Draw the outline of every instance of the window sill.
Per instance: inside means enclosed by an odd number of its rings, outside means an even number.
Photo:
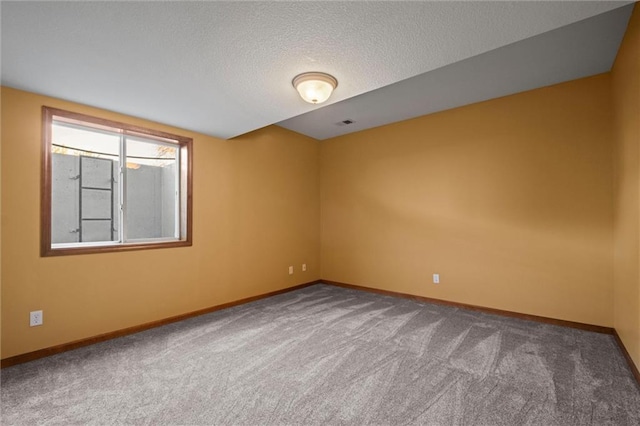
[[[104,243],[97,245],[71,244],[63,244],[52,247],[42,247],[41,257],[49,257],[71,255],[93,254],[102,253],[130,251],[165,248],[172,248],[192,246],[192,242],[188,240],[175,240],[165,241],[151,242],[111,243]]]

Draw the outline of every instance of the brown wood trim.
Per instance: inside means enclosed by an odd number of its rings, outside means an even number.
[[[248,303],[273,296],[290,292],[320,283],[320,279],[291,287],[262,294],[226,303],[155,321],[102,334],[95,336],[74,341],[3,359],[0,362],[0,368],[4,368],[32,361],[49,356],[61,353],[97,343],[159,327],[176,322],[224,309]]]
[[[101,246],[70,248],[62,248],[50,249],[43,254],[42,257],[53,257],[69,255],[75,255],[92,254],[110,252],[117,252],[166,248],[174,248],[179,247],[192,246],[192,242],[185,240],[177,240],[175,241],[162,242],[128,243],[124,243],[111,246]]]
[[[42,130],[41,175],[41,203],[40,207],[41,225],[40,252],[41,256],[46,256],[51,249],[51,124],[53,116],[53,109],[42,106]]]
[[[181,224],[184,229],[185,225],[187,230],[183,229],[181,231],[185,236],[187,241],[191,246],[193,235],[193,159],[194,155],[193,148],[193,140],[189,138],[180,146],[181,154],[181,160],[183,164],[181,166],[182,176],[180,177],[182,186],[183,185],[187,188],[182,188],[182,193],[183,197],[181,201],[182,206],[181,207],[186,223]],[[186,176],[184,171],[186,165]]]
[[[41,204],[40,208],[41,224],[40,253],[41,257],[102,253],[192,246],[193,226],[193,139],[191,138],[120,122],[55,108],[42,106],[42,144],[41,177]],[[53,249],[51,245],[51,145],[51,126],[54,116],[76,123],[90,123],[99,127],[117,130],[122,130],[125,134],[144,135],[160,139],[178,141],[182,159],[181,170],[186,166],[186,173],[183,172],[180,178],[181,184],[181,211],[183,219],[181,225],[181,239],[176,241],[133,243],[127,243],[105,246],[59,248]]]
[[[640,372],[634,362],[627,350],[619,335],[615,329],[613,334],[626,360],[639,388],[640,388]]]
[[[191,138],[153,129],[113,120],[106,119],[85,114],[70,111],[51,107],[43,106],[43,110],[49,111],[50,117],[55,116],[67,119],[70,122],[75,122],[79,124],[88,122],[105,128],[114,129],[122,129],[129,133],[134,133],[139,136],[146,135],[168,140],[175,140],[184,143],[192,139]]]
[[[613,328],[558,319],[497,309],[439,299],[379,289],[327,280],[320,280],[324,283],[340,287],[370,292],[386,295],[411,299],[418,301],[444,305],[503,316],[533,321],[583,330],[605,334],[614,334],[615,330]]]

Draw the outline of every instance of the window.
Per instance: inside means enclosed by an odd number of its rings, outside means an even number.
[[[43,106],[43,148],[41,238],[41,255],[46,256],[167,247],[191,246],[191,175],[192,139]]]

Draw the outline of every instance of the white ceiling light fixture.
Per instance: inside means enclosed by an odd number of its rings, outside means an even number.
[[[304,101],[314,104],[319,104],[325,102],[329,97],[338,84],[337,79],[328,74],[320,72],[308,72],[297,75],[293,80],[292,83]]]

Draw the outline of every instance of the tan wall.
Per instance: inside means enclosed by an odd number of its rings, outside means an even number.
[[[613,325],[612,256],[612,135],[609,75],[601,75],[451,110],[324,141],[321,146],[321,254],[323,279],[336,281],[543,316],[607,326]],[[431,273],[440,273],[441,285],[431,284]]]
[[[615,327],[636,365],[640,368],[640,7],[636,5],[624,39],[612,71],[612,82],[615,118],[616,150],[615,148],[614,235],[615,246],[614,265],[615,276],[614,297]]]
[[[54,99],[2,87],[2,270],[2,358],[116,330],[319,279],[319,142],[278,127],[269,127],[230,141],[225,141]],[[194,137],[194,233],[193,247],[46,258],[39,257],[41,115],[42,104]],[[32,328],[28,326],[29,310],[44,310],[44,326]],[[295,265],[295,274],[288,276],[288,265]],[[309,266],[307,272],[300,272],[303,261]]]

